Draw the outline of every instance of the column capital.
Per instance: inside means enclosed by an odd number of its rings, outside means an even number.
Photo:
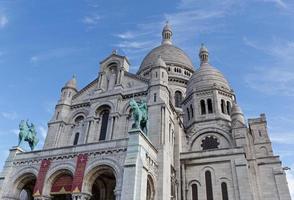
[[[84,193],[76,193],[72,194],[72,199],[75,200],[90,200],[91,196],[90,194]]]
[[[49,196],[38,196],[33,198],[35,199],[33,200],[50,200],[53,198]]]

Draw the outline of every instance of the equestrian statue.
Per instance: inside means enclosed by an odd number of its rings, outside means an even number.
[[[147,134],[148,128],[147,129],[148,123],[148,111],[146,102],[145,102],[141,100],[140,102],[136,102],[133,97],[133,99],[130,102],[131,109],[133,118],[134,119],[134,123],[132,125],[132,129],[138,129],[142,130],[145,134]]]
[[[33,123],[29,124],[28,119],[26,122],[23,120],[22,119],[19,125],[19,139],[18,146],[20,146],[20,145],[23,141],[28,142],[29,145],[32,151],[33,151],[37,144],[38,144],[39,140],[37,137],[37,133],[35,129],[35,127]]]

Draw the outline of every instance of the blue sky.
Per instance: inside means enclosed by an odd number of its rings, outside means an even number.
[[[273,142],[274,152],[280,155],[284,165],[293,168],[288,174],[290,187],[294,190],[294,116],[294,25],[294,2],[290,0],[154,0],[145,1],[127,0],[110,0],[106,1],[90,0],[47,0],[42,1],[34,0],[0,0],[0,83],[1,87],[0,110],[0,165],[1,169],[10,148],[17,144],[17,136],[18,124],[21,119],[29,119],[35,123],[41,140],[38,148],[42,146],[47,128],[47,122],[51,117],[56,103],[59,98],[61,88],[64,84],[73,74],[77,75],[79,89],[96,78],[99,68],[99,62],[109,55],[113,49],[118,49],[119,54],[127,55],[132,64],[130,70],[135,73],[141,61],[147,52],[160,43],[162,25],[169,20],[174,32],[173,43],[185,50],[197,68],[198,64],[198,51],[200,44],[204,41],[210,52],[211,64],[221,70],[229,81],[236,93],[238,102],[242,108],[247,118],[256,117],[261,113],[266,113],[270,135]]]

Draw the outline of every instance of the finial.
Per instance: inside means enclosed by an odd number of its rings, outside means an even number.
[[[172,31],[171,27],[168,20],[167,22],[166,20],[166,23],[163,29],[162,34],[162,44],[172,44],[171,38],[172,36]]]
[[[208,50],[205,46],[204,43],[201,43],[201,47],[199,51],[199,56],[201,63],[201,64],[206,63],[208,63],[209,59],[208,55],[209,57],[209,53]]]
[[[117,49],[113,49],[112,52],[112,54],[116,55],[117,53]]]

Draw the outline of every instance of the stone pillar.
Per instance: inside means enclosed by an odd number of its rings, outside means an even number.
[[[245,158],[240,158],[235,160],[235,166],[237,179],[237,183],[239,194],[240,200],[253,200],[253,195],[251,191],[249,180],[249,174],[247,164],[247,162]]]
[[[37,196],[39,197],[34,197],[34,200],[51,200],[52,198],[53,197],[45,196]]]
[[[113,120],[113,116],[114,115],[110,114],[108,119],[107,130],[105,140],[110,140],[111,139],[112,129]]]
[[[0,198],[3,200],[19,200],[19,198],[9,197],[5,196],[5,197]]]
[[[281,200],[291,200],[289,189],[286,178],[286,175],[282,168],[274,168],[273,171],[274,176],[277,189],[279,198]]]
[[[119,189],[115,189],[114,193],[115,195],[115,200],[120,200],[121,198],[121,190]]]
[[[72,200],[90,200],[91,196],[90,194],[84,193],[74,193],[76,194],[72,194]]]
[[[156,157],[157,153],[156,151],[142,131],[137,129],[138,130],[133,130],[129,131],[129,138],[126,159],[124,165],[124,170],[121,200],[137,200],[146,199],[147,181],[147,168],[148,170],[146,159],[146,154],[153,156],[151,157]]]
[[[93,118],[91,118],[87,120],[87,126],[85,132],[84,142],[82,143],[88,143],[88,140],[91,126],[93,122]]]

